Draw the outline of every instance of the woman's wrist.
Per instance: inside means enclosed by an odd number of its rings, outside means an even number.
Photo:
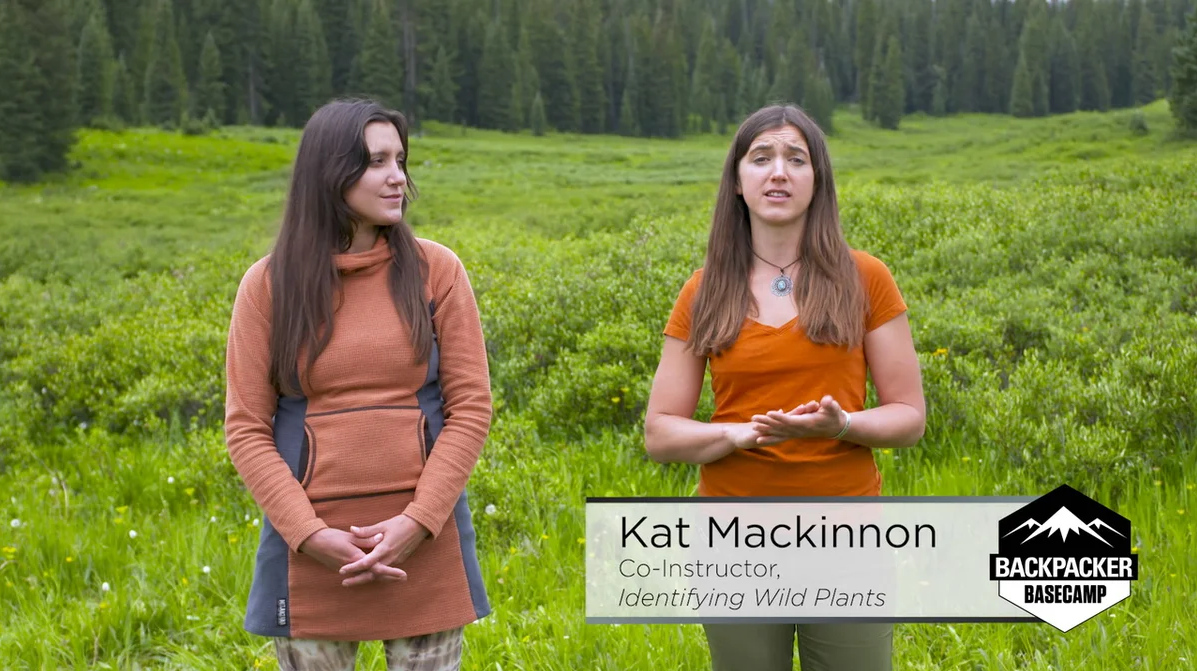
[[[850,428],[852,419],[851,418],[851,414],[841,409],[841,413],[843,416],[843,424],[841,429],[831,438],[834,440],[840,440],[844,439]]]

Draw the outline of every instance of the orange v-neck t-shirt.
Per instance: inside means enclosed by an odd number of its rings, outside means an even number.
[[[711,423],[750,422],[753,415],[780,409],[788,411],[801,404],[830,395],[848,412],[863,411],[866,398],[866,361],[863,347],[849,348],[811,343],[795,319],[780,327],[770,327],[747,317],[733,346],[714,357],[708,357],[715,408]],[[773,446],[739,450],[700,468],[699,496],[879,496],[882,482],[870,448],[834,439],[792,439]],[[881,261],[865,252],[852,250],[870,307],[865,330],[872,331],[908,309],[888,267]],[[684,284],[663,334],[685,341],[689,338],[692,304],[703,275],[700,268]]]

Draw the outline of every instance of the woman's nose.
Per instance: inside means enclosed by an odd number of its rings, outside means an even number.
[[[777,179],[785,176],[786,172],[786,165],[784,159],[774,160],[772,164],[772,169],[770,173],[770,178]]]

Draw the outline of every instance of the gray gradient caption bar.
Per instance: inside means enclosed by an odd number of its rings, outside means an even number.
[[[989,555],[998,549],[998,521],[1035,497],[911,497],[693,498],[588,498],[586,505],[586,615],[588,623],[911,622],[1038,622],[998,595],[998,586],[988,575]]]

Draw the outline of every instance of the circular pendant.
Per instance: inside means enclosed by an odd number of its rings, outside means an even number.
[[[791,278],[785,275],[781,275],[772,280],[770,287],[771,291],[775,296],[782,297],[790,295],[792,291],[793,285]]]

